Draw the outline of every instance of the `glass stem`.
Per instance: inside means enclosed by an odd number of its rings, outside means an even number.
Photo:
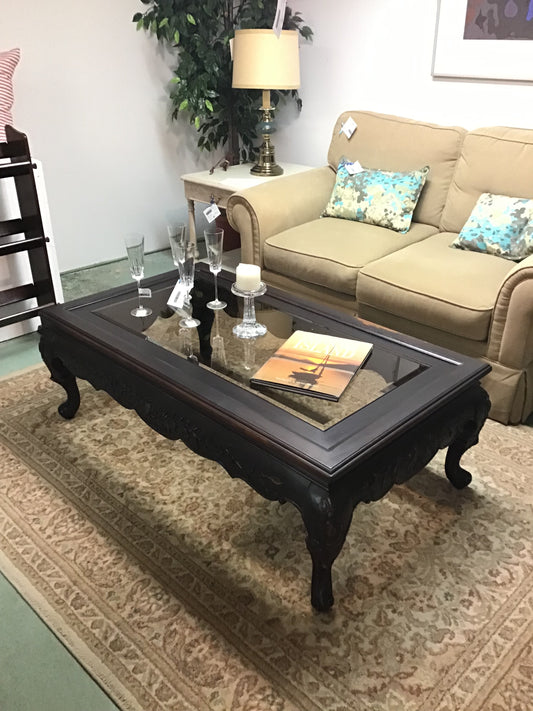
[[[256,322],[255,310],[254,297],[246,295],[244,298],[243,323],[255,324]]]
[[[141,280],[139,279],[137,280],[138,298],[138,308],[140,309],[142,308],[141,301],[140,288],[141,290]]]
[[[218,297],[217,278],[217,272],[215,272],[214,275],[214,282],[215,298],[215,302],[218,303]]]

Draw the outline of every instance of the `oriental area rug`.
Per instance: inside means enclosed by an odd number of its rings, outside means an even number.
[[[4,574],[122,709],[138,711],[527,711],[533,697],[533,429],[523,426],[507,427],[488,420],[478,445],[467,452],[462,462],[474,477],[470,488],[456,492],[443,475],[443,452],[405,485],[395,487],[382,501],[357,507],[346,543],[333,568],[335,605],[328,614],[314,612],[309,599],[311,567],[300,516],[291,505],[266,501],[241,481],[231,479],[219,465],[196,456],[180,443],[168,441],[151,431],[137,416],[83,382],[81,408],[73,421],[63,420],[56,411],[65,394],[40,367],[0,383],[0,564]]]

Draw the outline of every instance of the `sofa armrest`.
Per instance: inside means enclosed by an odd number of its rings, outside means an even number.
[[[263,243],[268,237],[290,228],[318,218],[326,206],[334,186],[336,174],[328,165],[260,184],[229,196],[227,207],[227,217],[232,227],[240,233],[241,241],[241,258],[244,263],[253,263],[263,267]]]
[[[490,359],[497,361],[511,368],[522,369],[533,361],[533,255],[519,262],[508,274],[501,285],[494,310],[487,354]]]

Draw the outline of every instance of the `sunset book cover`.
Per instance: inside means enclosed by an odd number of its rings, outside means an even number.
[[[303,331],[295,331],[255,374],[250,381],[252,385],[272,387],[322,398],[337,401],[350,381],[371,353],[372,343]]]

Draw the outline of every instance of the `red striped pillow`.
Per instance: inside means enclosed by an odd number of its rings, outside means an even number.
[[[5,141],[5,124],[12,124],[12,119],[11,110],[14,98],[13,90],[12,77],[20,58],[20,49],[16,48],[8,51],[0,52],[0,141]]]

